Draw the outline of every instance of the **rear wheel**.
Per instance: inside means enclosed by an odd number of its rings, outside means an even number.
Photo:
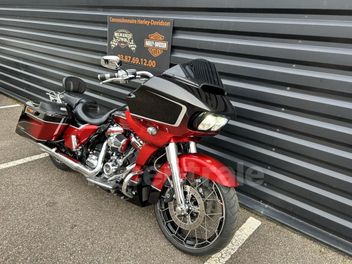
[[[70,171],[71,169],[66,165],[62,162],[55,158],[51,156],[50,157],[51,160],[55,166],[56,167],[61,170],[66,171]]]
[[[176,214],[176,203],[175,199],[170,200],[165,197],[169,197],[173,190],[167,189],[155,206],[155,213],[159,225],[166,238],[178,249],[188,254],[197,255],[208,255],[216,253],[226,246],[230,241],[235,233],[239,207],[235,189],[222,186],[208,179],[200,178],[194,181],[185,181],[184,188],[186,203],[188,207],[187,214],[183,215]]]

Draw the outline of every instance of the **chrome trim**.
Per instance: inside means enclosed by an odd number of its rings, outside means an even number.
[[[167,159],[171,170],[172,178],[173,188],[175,192],[175,196],[177,204],[177,209],[176,207],[177,212],[182,214],[186,212],[186,207],[182,181],[180,174],[178,159],[178,151],[177,144],[173,142],[170,142],[167,147],[165,147]]]
[[[140,182],[138,181],[139,182],[132,180],[130,180],[130,182],[134,184],[138,184]]]
[[[197,153],[197,149],[196,142],[192,141],[190,141],[189,144],[189,153]]]
[[[77,138],[75,135],[71,135],[71,139],[72,147],[73,150],[76,150],[78,145]]]
[[[55,136],[56,136],[63,125],[64,123],[62,122],[66,119],[64,118],[62,118],[58,126],[53,135],[52,140],[53,140]]]
[[[122,188],[121,190],[124,195],[130,198],[133,198],[133,195],[131,195],[127,192],[127,188],[130,181],[132,177],[141,173],[140,171],[136,172],[132,172],[127,175],[123,182]]]
[[[140,149],[141,149],[143,145],[140,141],[135,138],[133,134],[132,134],[130,138],[131,139],[131,143],[134,148],[139,150]]]
[[[113,186],[107,184],[102,182],[96,181],[95,179],[91,178],[87,178],[87,181],[99,186],[107,189],[112,190],[113,188]]]
[[[114,173],[115,173],[118,168],[118,166],[114,166],[111,162],[106,162],[103,166],[103,171],[106,176],[110,176]]]
[[[149,133],[150,135],[155,136],[156,135],[158,131],[155,127],[151,126],[147,128],[148,135]]]
[[[82,129],[84,127],[90,125],[88,124],[84,124],[79,127],[74,126],[70,124],[69,123],[69,127],[71,127],[77,129]]]
[[[161,192],[161,189],[158,188],[153,185],[151,185],[152,188],[160,192]]]

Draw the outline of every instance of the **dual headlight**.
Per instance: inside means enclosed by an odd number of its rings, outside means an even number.
[[[212,132],[218,131],[228,123],[229,119],[221,115],[217,115],[212,113],[206,112],[204,112],[197,116],[193,123],[193,127],[198,130],[203,131],[214,131]]]

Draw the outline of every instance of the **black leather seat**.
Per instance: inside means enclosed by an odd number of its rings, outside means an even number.
[[[64,102],[68,104],[71,108],[72,109],[74,109],[83,98],[84,97],[80,94],[74,93],[69,93],[65,92],[64,97]]]
[[[81,94],[83,94],[86,90],[86,83],[81,79],[77,77],[73,76],[68,76],[64,78],[63,79],[63,84],[62,84],[65,91],[66,92]]]
[[[65,91],[64,96],[64,100],[71,108],[73,110],[84,97],[83,95],[86,90],[86,83],[81,79],[77,77],[72,76],[68,76],[63,79],[63,84],[62,84]]]
[[[77,119],[82,122],[91,124],[95,125],[99,125],[103,124],[116,109],[110,110],[107,111],[101,108],[98,104],[83,100],[78,104],[74,110],[74,113]]]
[[[96,101],[86,98],[83,95],[86,89],[86,83],[81,79],[77,77],[72,76],[68,76],[63,79],[63,86],[65,90],[64,100],[71,108],[74,115],[80,123],[81,122],[96,125],[100,125],[104,123],[113,112],[116,111],[115,109],[111,110],[107,110],[98,105]]]

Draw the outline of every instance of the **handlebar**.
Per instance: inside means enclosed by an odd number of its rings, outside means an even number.
[[[137,71],[134,69],[130,69],[124,70],[120,69],[118,72],[114,73],[106,73],[98,74],[98,78],[101,83],[101,84],[116,81],[114,82],[126,83],[128,80],[136,78],[149,78],[153,77],[153,74],[147,71]]]
[[[151,73],[147,71],[137,71],[136,74],[137,77],[144,77],[142,76],[149,78],[153,77],[154,75]]]

